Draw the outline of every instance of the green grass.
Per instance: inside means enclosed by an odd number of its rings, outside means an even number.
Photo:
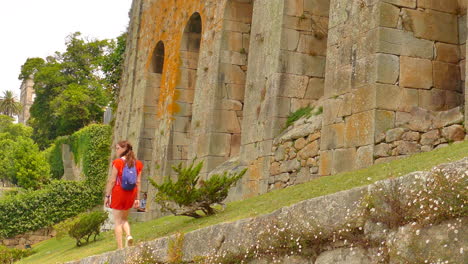
[[[132,224],[132,234],[137,242],[146,241],[178,232],[187,232],[208,226],[224,222],[229,222],[244,218],[256,216],[272,212],[282,207],[290,205],[306,199],[321,196],[356,187],[370,184],[376,181],[388,178],[401,176],[414,171],[427,170],[438,164],[455,161],[468,156],[468,141],[430,152],[417,154],[405,159],[397,160],[390,163],[376,165],[365,169],[319,178],[307,183],[272,192],[242,201],[233,202],[228,204],[226,210],[216,215],[200,219],[193,219],[186,217],[169,216],[144,223],[138,223]],[[37,253],[19,262],[20,263],[60,263],[102,253],[116,249],[116,245],[112,232],[107,232],[100,237],[97,242],[77,248],[73,240],[66,238],[62,240],[51,239],[37,244],[33,248]]]

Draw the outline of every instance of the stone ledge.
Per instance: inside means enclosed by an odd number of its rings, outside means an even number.
[[[389,184],[396,181],[403,186],[409,186],[415,179],[425,178],[428,172],[414,172],[396,179],[390,179],[377,183],[303,201],[288,207],[282,208],[272,213],[254,218],[244,219],[234,222],[220,224],[204,228],[185,234],[183,249],[183,257],[185,261],[190,261],[199,256],[205,256],[220,252],[236,252],[240,246],[251,245],[255,243],[257,234],[254,230],[261,230],[271,222],[286,223],[306,227],[308,220],[313,219],[318,223],[322,223],[328,226],[339,226],[345,224],[348,218],[358,207],[360,199],[379,184]],[[160,261],[165,262],[167,258],[168,242],[176,236],[170,236],[143,243],[138,247],[133,247],[86,258],[78,261],[68,262],[70,264],[117,264],[140,253],[143,247],[151,248],[154,256]],[[362,262],[362,257],[355,262],[345,262],[349,259],[346,254],[348,249],[341,249],[327,251],[318,256],[316,263],[326,263],[326,259],[336,259],[337,263],[376,263],[370,261],[370,256],[365,256],[364,251],[359,250],[360,254],[366,258],[369,262]],[[468,171],[468,157],[456,162],[439,165],[435,168],[444,171]],[[394,232],[387,239],[404,236],[406,226]],[[300,257],[293,262],[289,262],[289,257],[282,263],[314,263],[309,260],[302,261]],[[441,228],[442,226],[429,227],[428,235],[433,229]],[[260,260],[251,263],[267,263]],[[441,234],[442,239],[449,234]],[[467,231],[464,227],[462,233]],[[463,245],[467,243],[461,241]]]

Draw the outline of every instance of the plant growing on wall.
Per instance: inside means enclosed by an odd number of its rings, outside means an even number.
[[[205,180],[200,179],[200,172],[203,166],[203,162],[198,163],[196,166],[194,160],[190,165],[185,168],[182,163],[172,167],[177,176],[177,180],[175,182],[169,175],[162,184],[158,184],[153,180],[150,179],[151,183],[158,191],[156,196],[156,200],[162,207],[163,211],[167,211],[175,215],[180,215],[198,218],[203,216],[198,212],[201,211],[206,215],[212,215],[216,213],[213,205],[221,203],[226,199],[229,189],[241,179],[246,172],[247,168],[237,173],[232,173],[224,172],[222,175],[216,174]]]

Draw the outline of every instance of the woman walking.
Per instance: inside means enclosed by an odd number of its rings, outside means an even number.
[[[128,222],[128,217],[130,209],[139,207],[139,193],[141,178],[141,172],[144,164],[136,159],[132,146],[128,141],[121,141],[116,146],[116,154],[118,158],[112,162],[112,171],[108,179],[105,194],[105,206],[113,209],[114,220],[115,224],[115,233],[118,249],[122,249],[122,231],[125,232],[126,238],[125,242],[126,246],[131,246],[133,242],[133,238],[130,231],[130,226]]]

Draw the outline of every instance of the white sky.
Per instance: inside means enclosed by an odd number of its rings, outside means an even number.
[[[65,38],[73,32],[80,31],[83,36],[100,39],[115,38],[126,30],[129,20],[128,13],[131,7],[132,0],[0,0],[0,96],[6,90],[13,90],[19,100],[21,82],[18,79],[21,66],[28,57],[39,57],[43,58],[57,51],[65,51]]]

